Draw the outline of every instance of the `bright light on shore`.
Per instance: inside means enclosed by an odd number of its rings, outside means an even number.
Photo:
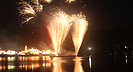
[[[125,46],[126,49],[129,47]]]
[[[15,55],[15,53],[17,52],[13,51],[8,50],[7,53],[9,55]]]
[[[91,50],[91,47],[90,47],[87,49]]]

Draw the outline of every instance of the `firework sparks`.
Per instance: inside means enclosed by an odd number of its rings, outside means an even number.
[[[23,17],[22,24],[27,23],[34,18],[35,18],[35,16],[43,10],[43,6],[42,3],[48,3],[48,4],[52,2],[54,0],[19,0],[21,1],[17,3],[19,7],[16,8],[19,10],[20,16],[22,16]],[[77,0],[66,0],[66,2],[71,3]],[[41,1],[41,5],[40,3]]]
[[[66,0],[66,2],[71,3],[77,0]]]
[[[16,4],[20,5],[19,6],[18,9],[21,16],[23,16],[24,21],[23,19],[22,24],[29,22],[29,21],[35,17],[37,12],[41,12],[43,8],[43,7],[39,2],[38,0],[32,0],[26,1],[22,0]],[[26,15],[27,15],[27,16],[26,17]]]
[[[20,5],[18,9],[20,11],[20,15],[32,14],[35,15],[36,14],[34,10],[30,4],[28,2],[22,1],[23,2],[19,2],[18,5]]]
[[[39,2],[39,0],[31,0],[29,1],[33,4],[31,4],[33,8],[36,12],[41,12],[43,8],[43,4],[42,6]]]
[[[86,21],[86,17],[84,15],[83,16],[81,12],[80,14],[74,15],[76,14],[72,15],[72,18],[74,22],[73,23],[72,36],[73,41],[75,48],[75,50],[76,56],[78,52],[82,43],[84,36],[87,30],[88,25],[88,21]]]
[[[39,0],[42,2],[50,3],[54,0]]]
[[[50,25],[49,23],[47,27],[48,30],[53,44],[56,55],[58,55],[57,51],[61,45],[64,41],[69,31],[71,24],[69,18],[69,17],[65,12],[61,11],[57,12],[52,14],[53,18],[51,22],[50,21]]]
[[[85,16],[80,13],[80,14],[75,15],[75,14],[71,16],[71,17],[64,12],[62,11],[57,11],[59,12],[52,13],[52,17],[53,17],[50,21],[50,22],[47,26],[48,31],[51,38],[51,39],[56,55],[58,55],[58,52],[57,52],[60,47],[66,38],[67,35],[73,22],[73,24],[72,37],[75,48],[75,53],[77,54],[81,45],[86,31],[87,31],[88,23],[86,20]],[[43,9],[43,5],[41,5],[42,3],[40,5],[39,1],[50,3],[54,0],[22,0],[16,4],[20,5],[19,6],[18,9],[21,16],[23,16],[22,24],[27,23],[34,18],[35,18],[36,14],[37,16],[39,12],[40,14]],[[66,2],[71,3],[77,0],[66,0]],[[85,5],[81,8],[83,8],[87,5]]]
[[[23,24],[28,22],[33,18],[35,17],[27,17],[29,18],[24,18],[24,22],[23,20],[22,23]]]
[[[81,7],[81,9],[85,8],[87,5],[86,3],[85,5]]]

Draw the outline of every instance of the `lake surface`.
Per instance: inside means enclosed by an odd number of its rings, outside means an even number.
[[[128,55],[123,56],[119,56],[103,55],[92,55],[94,56],[82,57],[58,57],[42,56],[21,56],[5,57],[0,57],[0,72],[131,72],[132,69],[133,71],[133,57],[131,56],[126,56]]]

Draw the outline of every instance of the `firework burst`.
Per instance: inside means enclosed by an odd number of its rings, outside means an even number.
[[[74,15],[76,14],[72,15],[73,24],[72,35],[73,42],[75,47],[75,50],[76,56],[78,52],[82,43],[84,36],[87,30],[88,25],[88,21],[86,21],[86,17],[84,15],[83,16],[81,12],[80,14]]]
[[[41,13],[43,11],[43,5],[41,3],[47,3],[50,4],[53,0],[21,0],[17,3],[18,6],[17,8],[19,12],[21,17],[22,16],[23,18],[22,18],[22,23],[21,24],[28,23],[29,21],[36,17],[35,17],[38,13]],[[71,3],[77,0],[66,0],[66,2]],[[40,3],[40,2],[42,2]]]
[[[18,4],[20,6],[16,9],[18,9],[21,16],[23,16],[23,19],[22,24],[27,23],[36,16],[36,14],[42,11],[43,7],[44,6],[40,4],[38,0],[32,0],[26,1],[22,0],[16,4]]]
[[[58,55],[57,51],[61,45],[64,41],[69,31],[71,24],[69,18],[69,17],[65,12],[61,11],[57,12],[52,14],[53,17],[50,23],[51,24],[48,24],[47,28],[49,32],[53,45],[53,47],[55,51],[56,55]]]

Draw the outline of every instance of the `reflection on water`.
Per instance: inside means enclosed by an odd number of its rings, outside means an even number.
[[[82,58],[78,57],[77,57],[73,60],[75,61],[75,65],[74,72],[84,72],[81,64]]]
[[[82,62],[81,62],[83,59],[83,57],[57,57],[41,56],[15,56],[11,57],[0,57],[0,71],[8,71],[6,72],[10,71],[9,72],[13,71],[11,72],[18,71],[33,71],[37,72],[35,71],[42,72],[44,71],[49,72],[84,72],[82,65]],[[68,68],[70,69],[65,69]]]
[[[127,55],[125,55],[125,61],[127,65]]]
[[[54,59],[53,57],[53,68],[54,66],[53,72],[63,72],[61,68],[61,58],[59,58],[55,57]]]
[[[89,57],[89,65],[91,69],[91,54]]]
[[[118,72],[119,70],[119,69],[123,69],[127,70],[130,68],[126,68],[131,66],[129,65],[133,65],[133,60],[132,56],[125,55],[124,57],[122,56],[117,57],[113,56],[109,56],[91,55],[93,56],[83,57],[58,57],[42,56],[17,56],[7,57],[9,56],[4,57],[0,57],[0,72],[2,71],[5,72],[20,72],[18,71],[25,72],[102,72],[100,71],[105,72],[114,72],[114,70],[116,70],[115,72]],[[120,70],[122,71],[124,70]]]
[[[45,68],[52,66],[50,65],[52,64],[47,61],[51,60],[49,56],[46,57],[46,56],[41,57],[37,56],[31,56],[29,57],[19,57],[19,62],[20,60],[19,64],[19,68],[22,69],[26,70],[24,71],[31,70],[33,71],[40,68],[41,66],[43,69],[47,69]]]

